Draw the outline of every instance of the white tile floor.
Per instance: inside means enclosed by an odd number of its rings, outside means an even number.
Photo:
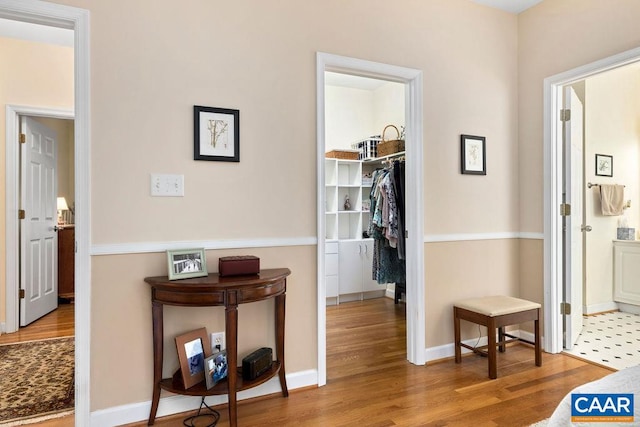
[[[566,352],[574,355],[618,370],[640,364],[640,315],[621,312],[613,312],[596,315],[585,316],[582,331],[572,350]]]

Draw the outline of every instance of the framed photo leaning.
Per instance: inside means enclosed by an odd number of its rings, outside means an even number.
[[[595,154],[595,175],[598,176],[613,177],[613,156],[600,154]]]
[[[240,162],[239,149],[239,110],[199,106],[194,106],[194,160]]]
[[[187,389],[203,381],[205,374],[205,358],[211,355],[211,348],[206,328],[202,328],[180,335],[175,338],[177,352],[180,365],[181,373],[185,389]]]
[[[204,248],[197,249],[173,250],[167,250],[168,266],[168,274],[169,280],[174,280],[187,278],[207,276],[206,260],[205,255]]]
[[[485,137],[469,135],[462,134],[461,137],[461,174],[486,175],[486,141]]]
[[[223,379],[227,377],[228,371],[227,354],[224,350],[213,354],[205,359],[205,377],[207,389],[210,389]]]

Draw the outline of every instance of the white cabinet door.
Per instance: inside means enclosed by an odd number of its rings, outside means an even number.
[[[385,290],[387,286],[378,284],[376,280],[372,279],[373,248],[373,240],[365,240],[361,242],[363,248],[362,255],[363,283],[363,291],[374,291]]]
[[[620,242],[618,241],[614,243],[614,301],[637,305],[640,303],[640,244],[635,242]]]
[[[363,249],[360,241],[339,241],[339,293],[342,295],[362,292],[362,253]]]

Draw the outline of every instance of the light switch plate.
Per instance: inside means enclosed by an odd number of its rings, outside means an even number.
[[[172,174],[151,174],[150,187],[151,196],[162,197],[180,197],[184,196],[184,175]]]

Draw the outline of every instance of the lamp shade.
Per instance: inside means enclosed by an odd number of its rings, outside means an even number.
[[[57,200],[57,210],[69,210],[68,205],[65,198],[63,197],[58,197]]]

